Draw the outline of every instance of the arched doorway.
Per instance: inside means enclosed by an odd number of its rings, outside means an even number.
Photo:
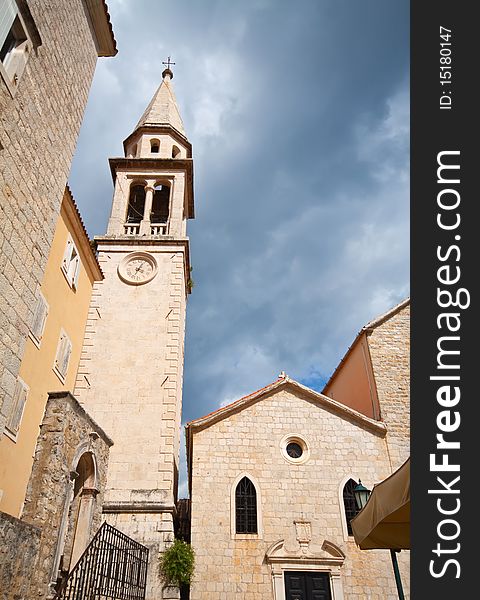
[[[98,492],[96,478],[96,468],[94,455],[90,452],[84,452],[80,457],[73,473],[74,477],[73,496],[70,506],[69,515],[69,523],[65,553],[65,559],[70,554],[69,565],[69,571],[73,568],[85,549],[91,536],[91,523],[94,511],[95,499]]]

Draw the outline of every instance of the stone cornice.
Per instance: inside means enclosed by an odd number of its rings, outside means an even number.
[[[84,0],[85,6],[90,20],[92,32],[96,47],[98,56],[103,57],[111,57],[116,55],[118,51],[111,23],[107,5],[105,0]]]

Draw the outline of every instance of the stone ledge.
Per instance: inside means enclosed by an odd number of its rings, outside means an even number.
[[[167,513],[176,514],[176,507],[171,504],[154,502],[128,501],[120,501],[116,502],[104,502],[102,509],[104,514],[123,513]]]

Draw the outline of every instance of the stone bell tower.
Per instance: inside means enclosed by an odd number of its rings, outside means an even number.
[[[174,536],[173,519],[177,496],[186,302],[190,287],[189,241],[186,235],[186,220],[194,217],[193,168],[190,144],[186,136],[171,83],[173,72],[167,67],[162,74],[163,81],[133,131],[124,142],[125,157],[109,159],[115,188],[107,235],[96,238],[99,261],[105,277],[94,289],[75,391],[76,397],[115,442],[111,450],[103,512],[108,522],[150,549],[150,558],[147,600],[163,598],[162,584],[158,578],[158,555]]]

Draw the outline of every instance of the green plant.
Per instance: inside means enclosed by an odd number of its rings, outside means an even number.
[[[164,581],[168,585],[174,585],[178,586],[190,584],[193,576],[195,559],[194,551],[191,545],[181,540],[177,540],[160,556],[160,572]]]

